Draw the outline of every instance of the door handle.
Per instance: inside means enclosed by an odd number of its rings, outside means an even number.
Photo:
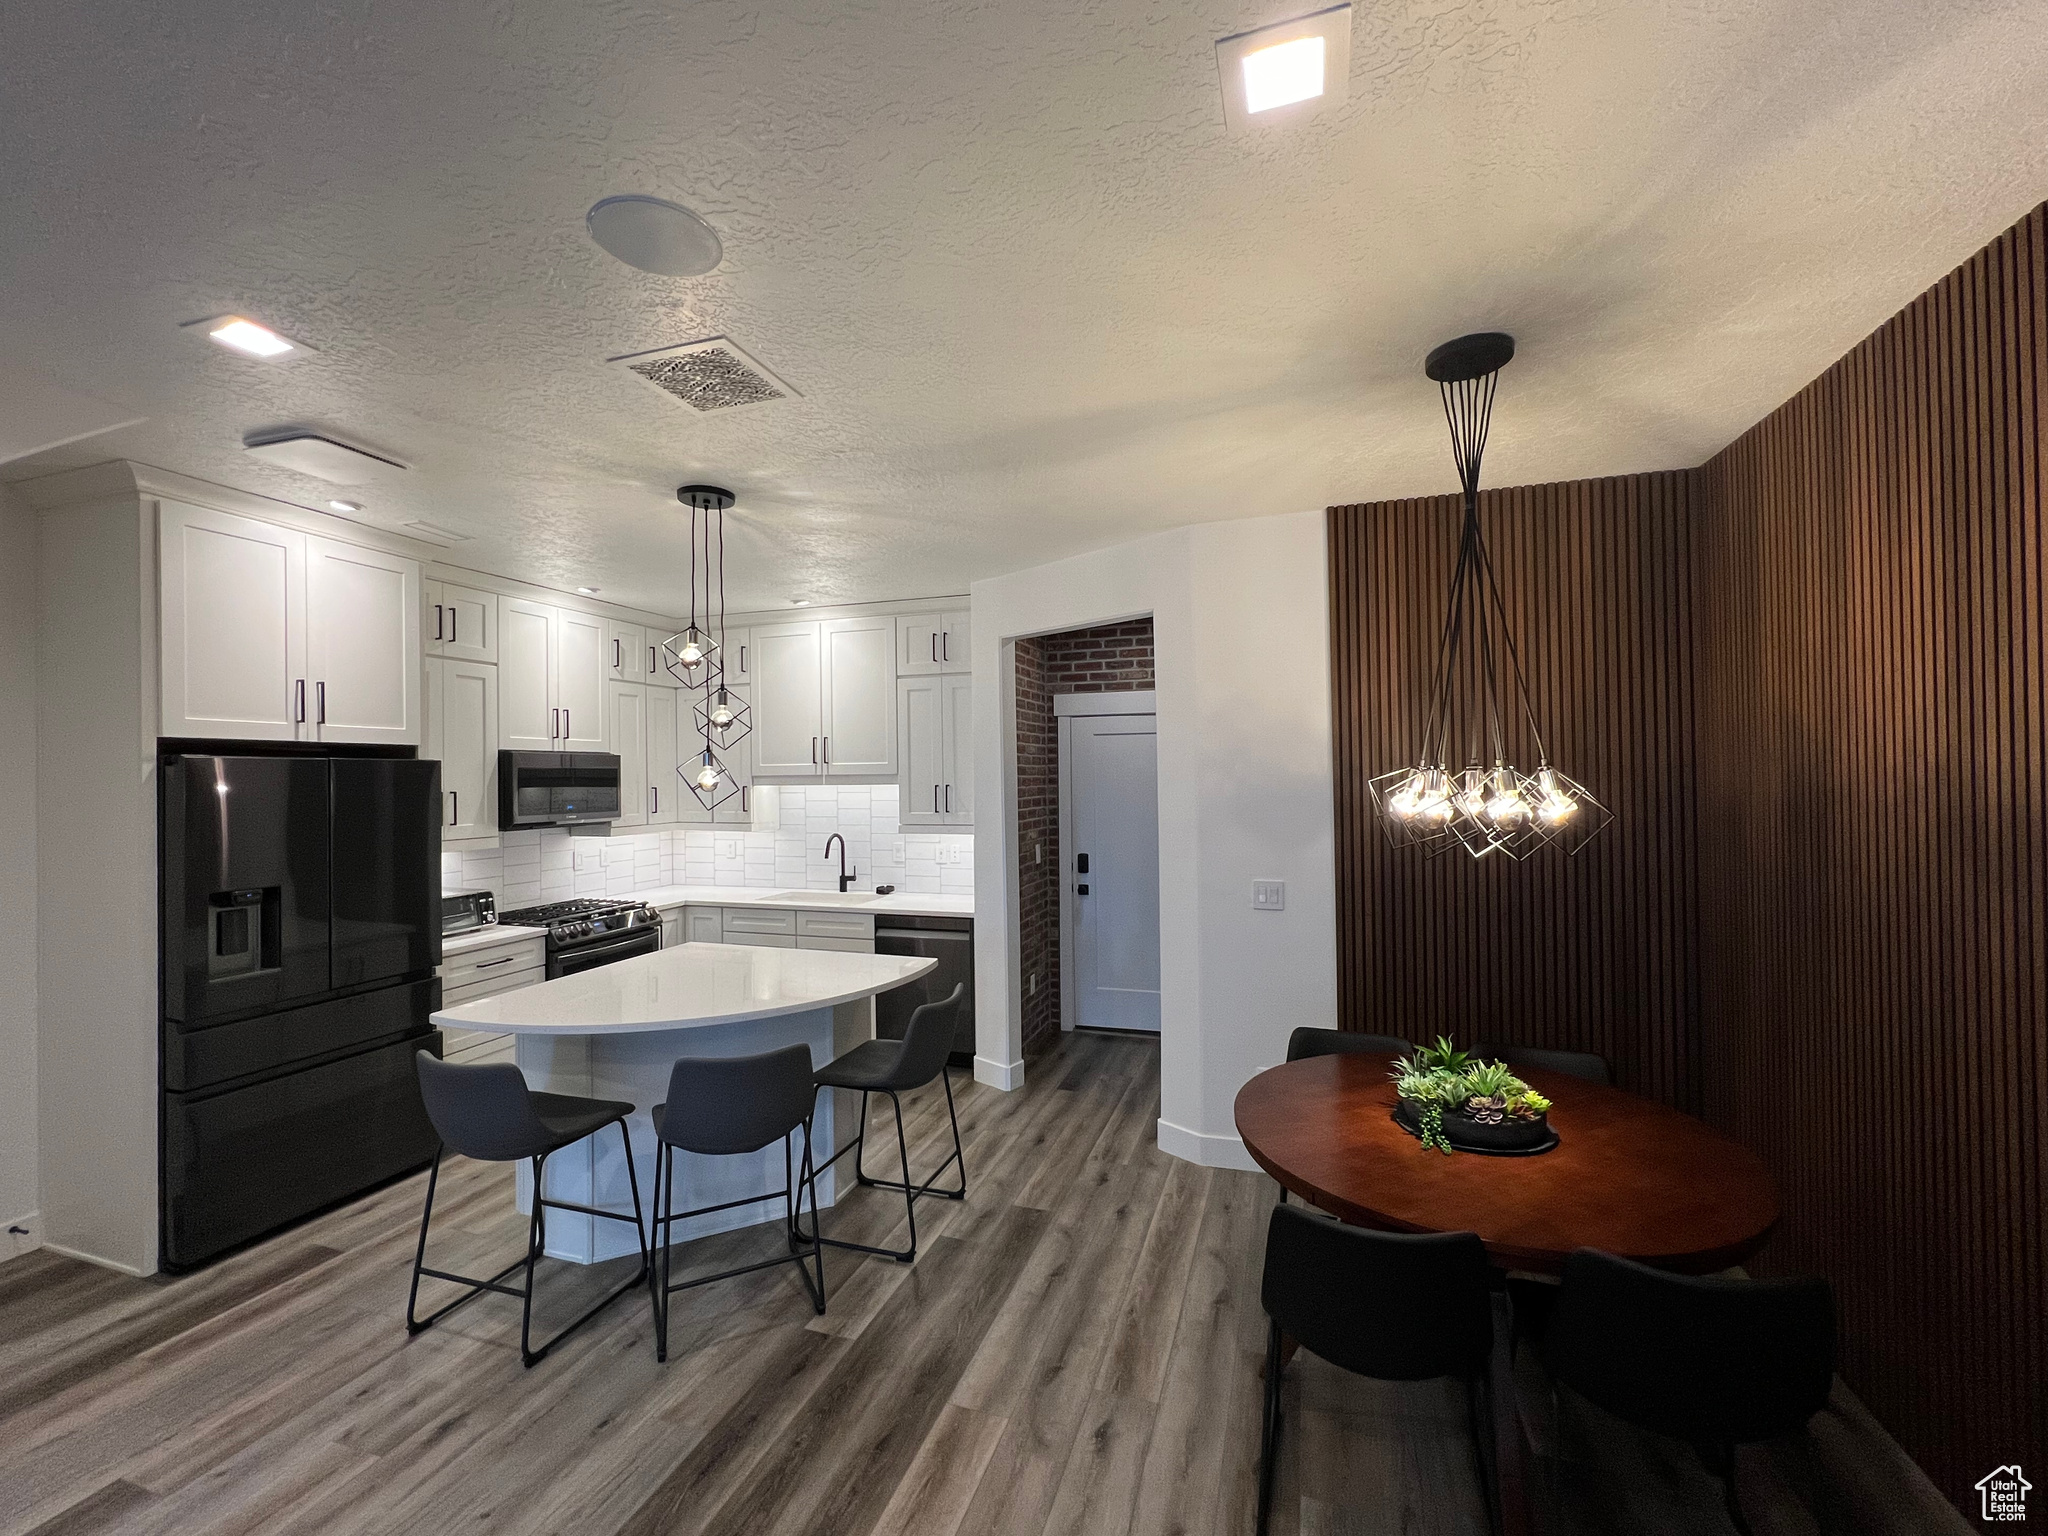
[[[316,682],[317,714],[317,723],[324,725],[326,721],[325,684],[324,680]]]
[[[656,658],[656,647],[648,646],[648,654],[647,675],[652,676],[656,674],[657,667]]]
[[[450,790],[451,811],[450,826],[460,826],[459,813],[459,791]]]
[[[1090,894],[1090,886],[1084,882],[1076,886],[1076,893],[1083,896]]]
[[[458,610],[452,605],[448,606],[448,642],[457,643],[459,639],[459,625]]]
[[[747,646],[743,644],[740,648],[740,653],[739,671],[743,676],[747,671]]]
[[[651,802],[650,814],[659,814],[659,786],[649,785]]]
[[[951,810],[950,797],[951,786],[948,783],[945,787],[945,812],[949,814]]]
[[[476,969],[489,968],[511,962],[519,957],[515,955],[478,963]]]
[[[622,648],[622,640],[616,637],[613,641],[614,655],[613,670],[623,673]]]
[[[939,639],[938,634],[935,630],[931,637],[931,661],[936,664],[939,660]]]
[[[822,747],[822,756],[821,760],[824,765],[829,766],[830,761],[829,752],[829,736],[821,737]]]
[[[950,658],[949,642],[950,638],[949,632],[941,634],[941,659],[949,662]]]
[[[750,813],[750,786],[742,786],[740,794],[742,813]]]
[[[811,760],[814,766],[818,765],[819,760],[818,755],[818,738],[814,736],[812,739],[812,747]]]
[[[444,625],[443,620],[444,606],[440,604],[434,604],[436,616],[436,632],[435,639],[440,642],[445,639],[443,631]]]
[[[1090,863],[1089,854],[1081,853],[1076,856],[1076,873],[1086,875],[1090,870]]]
[[[305,679],[295,680],[296,697],[295,710],[295,723],[305,723],[306,716]]]
[[[571,739],[573,732],[571,711],[566,707],[562,710],[563,732],[563,740]]]

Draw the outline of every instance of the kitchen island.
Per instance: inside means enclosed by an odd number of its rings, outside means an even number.
[[[681,1056],[743,1056],[797,1043],[807,1044],[818,1067],[873,1035],[873,997],[923,976],[936,962],[922,958],[730,944],[688,943],[442,1010],[431,1016],[437,1027],[513,1035],[520,1067],[534,1089],[633,1102],[629,1123],[643,1200],[651,1196],[655,1141],[648,1112],[666,1096],[671,1066]],[[609,1134],[573,1145],[547,1162],[549,1197],[630,1212],[631,1186],[618,1139]],[[782,1186],[782,1148],[779,1142],[753,1155],[719,1158],[677,1155],[676,1210],[714,1204]],[[547,1253],[585,1264],[637,1251],[621,1224],[557,1210],[547,1222]],[[784,1217],[780,1196],[676,1224],[678,1241]],[[821,1093],[813,1126],[821,1160],[853,1137],[837,1093]],[[530,1172],[520,1166],[519,1208],[531,1210]],[[819,1204],[834,1203],[833,1169],[819,1178]]]

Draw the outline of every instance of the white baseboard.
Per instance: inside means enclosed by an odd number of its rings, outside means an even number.
[[[1010,1091],[1022,1087],[1025,1079],[1025,1063],[1021,1060],[1006,1065],[978,1055],[973,1059],[973,1074],[975,1081],[1005,1091]]]
[[[153,1271],[146,1271],[135,1266],[110,1260],[100,1255],[67,1247],[57,1243],[45,1241],[41,1246],[49,1252],[126,1274],[146,1278]]]
[[[39,1212],[32,1211],[0,1224],[0,1262],[23,1255],[43,1245],[42,1222]],[[24,1229],[17,1233],[14,1228]]]
[[[1162,1151],[1201,1166],[1256,1171],[1258,1167],[1237,1136],[1198,1133],[1162,1118],[1158,1122],[1158,1144]]]

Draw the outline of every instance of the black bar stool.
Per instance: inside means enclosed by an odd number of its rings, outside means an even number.
[[[653,1296],[658,1361],[665,1361],[670,1294],[786,1262],[795,1262],[819,1315],[827,1308],[821,1246],[800,1233],[801,1190],[810,1189],[814,1228],[818,1219],[810,1126],[816,1098],[809,1047],[799,1044],[756,1055],[725,1058],[684,1058],[674,1062],[666,1101],[651,1112],[658,1141],[653,1227],[660,1252],[660,1272]],[[783,1195],[790,1253],[676,1284],[671,1283],[672,1226],[676,1221],[772,1199],[777,1193]],[[756,1152],[778,1138],[783,1141],[786,1180],[782,1190],[672,1213],[675,1150],[717,1156]],[[792,1179],[791,1138],[800,1126],[806,1139],[798,1175]],[[803,1261],[815,1261],[815,1279]]]
[[[890,1257],[904,1263],[913,1262],[916,1254],[915,1199],[928,1194],[951,1200],[963,1200],[966,1190],[964,1161],[947,1063],[957,1016],[966,989],[960,982],[946,998],[923,1004],[913,1012],[901,1040],[870,1039],[815,1072],[816,1085],[858,1091],[863,1095],[860,1131],[851,1147],[843,1147],[818,1167],[820,1173],[850,1149],[856,1152],[856,1178],[860,1185],[904,1192],[910,1235],[909,1247],[901,1251],[819,1236],[816,1240],[843,1248]],[[936,1077],[943,1082],[955,1149],[922,1184],[912,1184],[898,1094],[928,1085]],[[862,1162],[869,1095],[876,1092],[888,1094],[895,1109],[896,1131],[903,1177],[900,1182],[866,1176]],[[948,1190],[933,1187],[948,1165],[959,1164],[959,1187]]]
[[[521,1356],[528,1368],[613,1301],[646,1282],[651,1269],[626,1117],[632,1112],[632,1104],[531,1091],[518,1067],[510,1063],[455,1065],[422,1050],[415,1054],[423,1101],[439,1137],[424,1208],[407,1309],[407,1333],[416,1335],[486,1290],[522,1299]],[[506,1162],[531,1161],[535,1194],[526,1255],[485,1280],[425,1267],[424,1258],[441,1157],[449,1149],[476,1160]],[[564,1209],[633,1224],[642,1259],[637,1273],[536,1349],[530,1339],[534,1268],[545,1247],[545,1209]],[[547,1157],[615,1122],[620,1128],[634,1204],[631,1215],[543,1197],[543,1178]],[[467,1292],[424,1318],[416,1317],[417,1292],[422,1275],[470,1286]],[[503,1283],[522,1264],[526,1272],[522,1289]]]

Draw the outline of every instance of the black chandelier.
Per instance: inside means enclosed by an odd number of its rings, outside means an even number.
[[[723,515],[736,499],[731,490],[711,485],[686,485],[677,490],[678,501],[691,510],[690,613],[686,629],[662,642],[663,664],[684,690],[700,696],[692,702],[693,734],[703,745],[676,769],[700,804],[709,811],[730,800],[744,788],[720,755],[751,733],[750,709],[726,685],[724,670],[725,604]]]
[[[1458,848],[1479,859],[1498,852],[1517,860],[1554,843],[1574,854],[1608,824],[1612,815],[1592,794],[1549,762],[1477,513],[1478,482],[1499,371],[1514,355],[1514,338],[1502,333],[1477,333],[1444,343],[1428,354],[1424,371],[1439,385],[1463,493],[1463,529],[1414,761],[1368,781],[1390,841],[1434,857]],[[1536,758],[1535,772],[1526,774],[1510,762],[1501,682],[1505,670]]]

